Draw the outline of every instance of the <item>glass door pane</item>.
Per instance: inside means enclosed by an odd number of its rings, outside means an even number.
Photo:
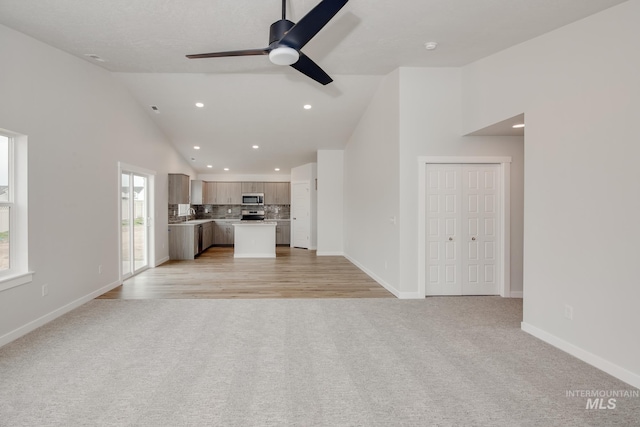
[[[123,278],[129,277],[133,272],[131,260],[131,216],[131,182],[129,173],[122,173],[121,178],[121,254],[122,274]]]
[[[147,195],[147,178],[139,175],[133,175],[133,225],[132,223],[133,231],[132,235],[133,237],[134,269],[134,273],[147,266]]]

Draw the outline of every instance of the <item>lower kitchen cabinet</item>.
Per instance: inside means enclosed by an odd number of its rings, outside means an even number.
[[[206,222],[187,224],[170,224],[168,228],[169,230],[169,256],[171,260],[191,260],[204,251],[214,243],[214,223],[210,221]]]
[[[277,221],[276,232],[276,245],[290,245],[290,221]]]
[[[231,222],[215,221],[214,242],[215,245],[234,245],[234,228]]]
[[[194,259],[197,252],[197,248],[198,244],[197,239],[197,229],[193,226],[173,225],[169,225],[169,256],[171,260],[179,260]]]
[[[213,222],[209,222],[204,224],[203,225],[203,250],[205,250],[214,244],[214,224]]]

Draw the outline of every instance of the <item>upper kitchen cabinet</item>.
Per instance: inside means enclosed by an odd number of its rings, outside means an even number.
[[[202,205],[215,204],[216,196],[216,182],[210,182],[197,180],[193,180],[191,183],[191,204],[198,205]]]
[[[217,190],[217,182],[209,182],[203,181],[203,198],[204,204],[216,204]]]
[[[200,205],[204,204],[204,182],[200,180],[191,180],[191,204],[196,205]]]
[[[290,182],[264,182],[264,199],[265,204],[270,205],[290,205]]]
[[[214,204],[221,205],[237,205],[242,204],[242,187],[240,182],[216,182],[215,185],[216,195]]]
[[[264,193],[265,189],[264,188],[264,184],[266,183],[260,182],[242,182],[242,193]]]
[[[169,187],[168,204],[189,204],[190,196],[189,190],[190,178],[188,175],[180,174],[168,174],[168,185]]]

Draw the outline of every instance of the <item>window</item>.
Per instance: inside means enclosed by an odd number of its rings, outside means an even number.
[[[11,163],[11,146],[12,141],[8,136],[0,134],[0,272],[5,272],[11,268],[11,215],[13,206],[10,188]]]
[[[0,129],[0,291],[32,281],[28,269],[27,232],[27,197],[26,188],[27,182],[26,137],[8,132]]]

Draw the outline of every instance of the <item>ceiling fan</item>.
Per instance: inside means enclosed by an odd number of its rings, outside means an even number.
[[[290,21],[286,19],[286,0],[282,0],[282,18],[270,25],[269,46],[264,48],[186,55],[190,59],[241,56],[268,55],[271,62],[277,65],[288,65],[325,86],[333,81],[321,68],[300,50],[324,27],[349,0],[323,0],[297,23]]]

